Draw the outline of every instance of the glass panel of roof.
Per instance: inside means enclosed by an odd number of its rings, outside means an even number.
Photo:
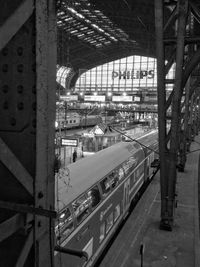
[[[95,33],[92,31],[91,33],[96,35],[96,40],[100,40],[97,38],[103,36],[107,37],[103,45],[108,45],[112,42],[116,42],[120,39],[126,41],[127,36],[123,30],[116,27],[114,25],[100,10],[91,10],[88,8],[91,4],[86,0],[82,1],[80,0],[77,2],[73,2],[73,7],[71,2],[62,1],[59,9],[57,14],[58,18],[58,26],[73,34],[76,33],[67,26],[69,25],[64,25],[64,21],[69,22],[73,22],[73,25],[78,23],[79,27],[76,29],[81,32],[87,29],[95,29]],[[77,34],[77,38],[82,37],[82,35]],[[63,21],[61,24],[60,20],[63,16]],[[87,43],[87,38],[83,40]],[[94,41],[93,44],[97,47]],[[97,45],[101,46],[102,44]],[[81,24],[80,26],[80,22],[82,22]]]
[[[64,66],[58,66],[57,69],[56,81],[65,88],[65,82],[68,75],[72,69]]]

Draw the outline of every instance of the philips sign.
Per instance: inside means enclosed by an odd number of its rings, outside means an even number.
[[[142,78],[153,79],[154,77],[154,70],[148,70],[150,71],[144,70],[139,70],[137,71],[133,70],[129,71],[125,70],[126,71],[113,71],[112,74],[112,79],[114,79],[118,77],[120,79],[144,79]]]

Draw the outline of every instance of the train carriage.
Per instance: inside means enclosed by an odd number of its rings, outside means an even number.
[[[69,113],[63,112],[57,112],[55,126],[56,130],[62,129],[61,130],[77,128],[94,126],[95,125],[101,122],[102,122],[102,118],[100,116],[96,115],[89,115],[81,116],[76,112],[67,112]]]
[[[93,156],[81,160],[69,165],[69,176],[57,176],[56,201],[56,208],[59,214],[55,229],[57,245],[76,251],[85,251],[89,258],[86,262],[85,258],[78,258],[77,256],[55,252],[55,266],[92,266],[99,256],[125,216],[127,215],[132,201],[139,191],[142,186],[153,174],[150,170],[150,163],[154,160],[155,154],[154,149],[158,149],[157,131],[153,131],[138,139],[138,141],[146,146],[144,147],[135,142],[121,142],[99,152]]]

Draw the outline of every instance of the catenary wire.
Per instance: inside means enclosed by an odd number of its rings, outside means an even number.
[[[154,152],[159,155],[159,152],[149,147],[138,141],[138,140],[131,137],[125,134],[114,127],[112,126],[108,126],[111,128],[117,132],[118,132],[122,135],[130,139],[131,140],[136,142],[142,146]]]

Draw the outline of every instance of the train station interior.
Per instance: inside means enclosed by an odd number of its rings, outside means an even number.
[[[200,267],[199,207],[200,159],[200,4],[200,0],[10,0],[0,1],[0,133],[0,267],[90,267]]]

